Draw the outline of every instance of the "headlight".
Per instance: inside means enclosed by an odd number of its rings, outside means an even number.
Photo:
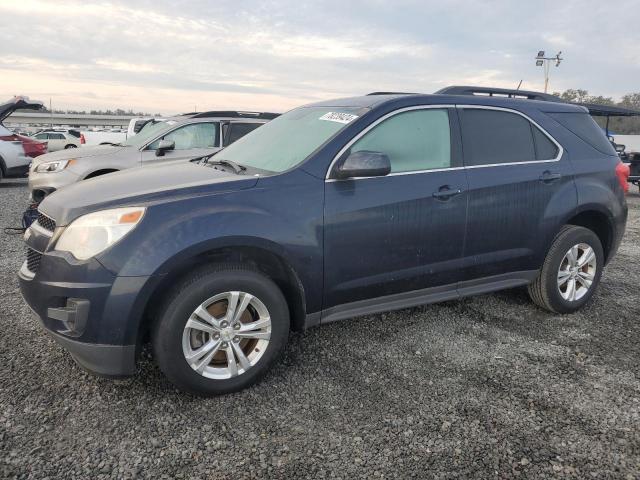
[[[70,160],[65,160],[45,162],[37,165],[34,172],[41,173],[49,172],[49,173],[61,171],[69,166],[73,165],[76,161],[75,159],[68,159]]]
[[[86,260],[105,250],[117,242],[134,229],[144,215],[145,207],[127,207],[100,211],[81,216],[66,227],[56,243],[55,250],[70,252],[77,260]]]

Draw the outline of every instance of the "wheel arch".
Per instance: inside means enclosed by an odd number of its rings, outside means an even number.
[[[608,212],[598,208],[591,207],[578,212],[566,220],[565,224],[580,226],[588,229],[594,232],[598,237],[602,245],[605,258],[605,264],[609,260],[614,241],[614,237],[615,233],[613,220]]]
[[[96,170],[84,176],[83,180],[89,179],[92,178],[110,173],[113,173],[119,171],[118,169],[113,169],[105,168],[107,169],[102,169]]]
[[[208,264],[240,264],[251,267],[273,280],[283,293],[288,305],[291,317],[291,330],[300,331],[305,328],[306,312],[306,304],[304,287],[298,275],[290,264],[282,255],[263,247],[248,245],[234,245],[225,247],[219,247],[199,253],[183,259],[178,263],[171,265],[163,275],[162,279],[148,296],[142,317],[138,327],[137,336],[139,340],[146,340],[151,326],[159,311],[167,294],[175,284],[179,282],[194,270]]]

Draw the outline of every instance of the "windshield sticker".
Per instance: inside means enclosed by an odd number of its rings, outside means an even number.
[[[336,112],[328,112],[319,118],[319,120],[331,121],[344,124],[347,124],[359,117],[356,115],[346,113]]]

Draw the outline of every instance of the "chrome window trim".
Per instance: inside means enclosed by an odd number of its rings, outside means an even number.
[[[558,162],[562,158],[564,151],[563,146],[541,126],[527,115],[519,111],[510,108],[482,105],[472,105],[462,104],[458,105],[446,104],[440,105],[422,105],[402,108],[389,113],[380,118],[363,130],[346,144],[333,159],[327,171],[325,178],[325,182],[332,182],[353,180],[375,178],[383,178],[391,176],[407,175],[471,169],[486,168],[491,168],[501,166],[508,166],[532,164]],[[346,179],[335,179],[330,177],[333,168],[338,159],[356,142],[369,131],[383,121],[400,113],[408,111],[428,109],[451,109],[449,108],[464,109],[478,109],[502,111],[519,115],[526,119],[542,132],[558,149],[558,154],[554,159],[538,160],[477,165],[415,171],[391,173],[387,175],[379,177],[353,177]]]

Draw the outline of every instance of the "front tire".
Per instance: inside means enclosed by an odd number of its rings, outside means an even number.
[[[596,290],[600,280],[604,263],[604,254],[600,240],[594,232],[583,227],[568,225],[563,227],[554,240],[548,252],[542,268],[537,278],[528,288],[529,295],[534,303],[542,308],[553,312],[562,314],[575,312],[587,303]]]
[[[274,282],[260,273],[238,265],[209,266],[188,276],[175,288],[162,309],[152,332],[152,341],[155,357],[160,368],[170,381],[183,391],[204,396],[218,395],[241,390],[259,381],[281,354],[288,339],[290,321],[288,308],[285,298]]]

